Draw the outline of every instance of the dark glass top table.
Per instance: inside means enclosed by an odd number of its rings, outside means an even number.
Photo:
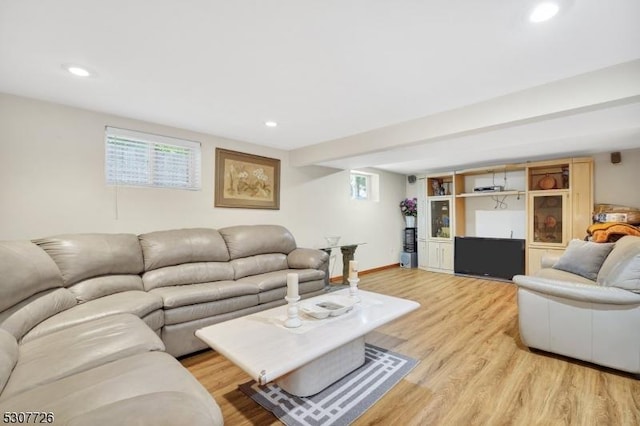
[[[330,256],[333,249],[338,248],[341,250],[343,257],[343,263],[342,284],[348,285],[349,261],[354,260],[354,256],[357,246],[367,244],[363,242],[347,244],[339,244],[331,246],[320,248],[320,250],[324,251]]]

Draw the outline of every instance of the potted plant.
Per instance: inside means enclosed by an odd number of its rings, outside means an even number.
[[[400,202],[400,207],[401,211],[405,218],[407,228],[415,228],[415,222],[417,214],[417,198],[407,198]]]

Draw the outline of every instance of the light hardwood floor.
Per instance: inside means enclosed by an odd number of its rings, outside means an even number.
[[[640,425],[640,380],[636,377],[601,367],[542,352],[531,351],[520,342],[517,322],[516,287],[512,284],[426,272],[421,270],[395,268],[361,276],[360,288],[419,301],[422,307],[407,316],[380,328],[367,337],[367,342],[419,359],[421,363],[396,386],[353,424],[361,425]],[[221,408],[227,425],[268,425],[281,423],[237,389],[238,385],[249,380],[247,375],[223,357],[211,351],[207,351],[180,360],[212,394]]]

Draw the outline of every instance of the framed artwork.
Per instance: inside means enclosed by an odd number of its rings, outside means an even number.
[[[280,197],[280,160],[223,149],[216,147],[215,170],[215,188],[214,207],[269,209],[279,209]]]

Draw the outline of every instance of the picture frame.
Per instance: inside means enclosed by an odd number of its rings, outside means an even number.
[[[265,209],[280,210],[280,160],[216,147],[215,160],[215,190],[214,207]]]

